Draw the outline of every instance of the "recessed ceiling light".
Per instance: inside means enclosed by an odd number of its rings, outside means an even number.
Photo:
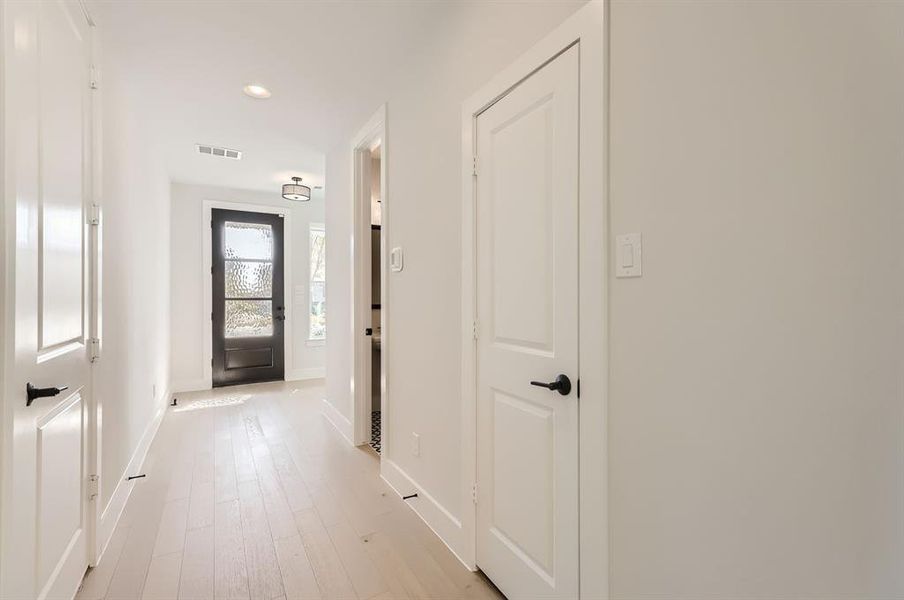
[[[271,92],[266,88],[260,85],[256,84],[249,84],[244,86],[243,90],[245,94],[253,98],[260,99],[265,99],[271,97]]]

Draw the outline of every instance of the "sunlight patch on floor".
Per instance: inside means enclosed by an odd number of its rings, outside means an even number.
[[[238,395],[233,395],[217,398],[211,398],[190,402],[184,405],[174,408],[174,412],[185,412],[204,409],[230,406],[244,404],[246,400],[251,398],[251,394],[240,394]]]

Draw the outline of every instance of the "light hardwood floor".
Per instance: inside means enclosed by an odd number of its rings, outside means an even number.
[[[77,598],[84,600],[168,599],[300,599],[503,598],[482,575],[469,572],[404,502],[380,479],[378,458],[370,449],[351,447],[319,413],[324,390],[320,381],[248,385],[179,395],[179,406],[169,409],[145,462],[145,479],[139,479],[100,565],[88,572]]]

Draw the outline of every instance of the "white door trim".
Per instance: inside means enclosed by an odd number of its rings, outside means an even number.
[[[386,106],[382,104],[352,140],[351,149],[353,187],[351,212],[353,221],[352,237],[351,328],[353,359],[352,377],[353,381],[352,440],[355,445],[369,443],[371,433],[371,417],[369,410],[371,347],[371,339],[363,334],[371,317],[370,275],[371,265],[370,181],[366,176],[367,170],[361,158],[379,145],[382,152],[380,163],[381,209],[381,255],[388,256],[387,242],[390,229],[387,171],[388,152],[387,147]],[[382,438],[381,459],[388,455],[388,427],[390,404],[388,365],[389,361],[389,317],[388,296],[390,283],[386,260],[381,260],[381,377],[381,434]]]
[[[580,351],[580,377],[580,586],[582,598],[608,598],[608,464],[607,443],[608,339],[607,321],[608,235],[608,192],[607,133],[608,93],[607,0],[592,0],[467,100],[462,108],[462,282],[462,366],[462,507],[463,541],[462,556],[470,568],[476,568],[476,507],[471,498],[476,480],[477,447],[476,434],[476,384],[477,358],[474,330],[476,307],[475,187],[473,178],[475,146],[474,128],[477,116],[516,85],[571,45],[579,43],[580,59],[579,291]]]
[[[212,271],[212,237],[211,228],[212,208],[268,214],[280,214],[284,215],[283,254],[285,320],[284,325],[284,373],[288,375],[295,367],[293,351],[294,347],[296,319],[293,314],[294,309],[290,294],[294,288],[292,278],[292,224],[290,207],[225,201],[208,199],[203,201],[201,220],[202,260],[201,275],[204,286],[201,318],[204,325],[204,333],[202,337],[203,377],[196,389],[212,389]],[[181,389],[173,391],[191,391]]]

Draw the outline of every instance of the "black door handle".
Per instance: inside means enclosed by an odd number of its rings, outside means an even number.
[[[35,399],[45,397],[53,397],[68,389],[68,386],[55,387],[39,388],[34,387],[31,383],[27,383],[26,390],[27,399],[26,406],[30,406]]]
[[[570,393],[572,386],[569,378],[563,374],[559,374],[554,381],[548,383],[536,381],[530,381],[531,385],[546,388],[553,391],[558,391],[561,395],[566,396]]]
[[[371,328],[366,328],[365,331],[365,336],[372,336],[373,333],[373,329]]]
[[[277,314],[273,317],[277,320],[283,321],[286,319],[284,309],[285,308],[281,306],[277,306],[276,309]]]

